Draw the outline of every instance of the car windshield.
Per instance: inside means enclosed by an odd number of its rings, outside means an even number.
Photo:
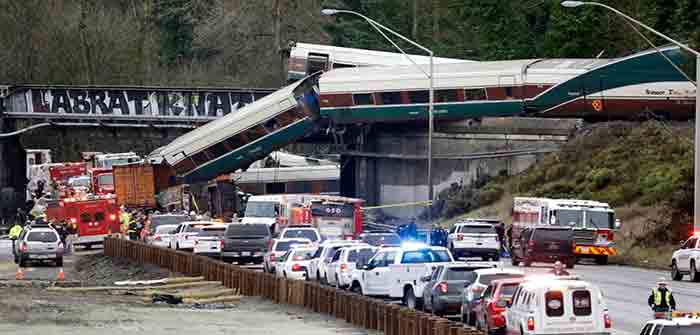
[[[502,279],[516,278],[520,278],[524,277],[524,274],[523,274],[498,273],[500,274],[484,274],[479,277],[479,283],[485,285],[489,285],[492,281]]]
[[[451,281],[455,280],[456,281],[458,280],[463,281],[467,280],[469,275],[473,270],[472,268],[466,267],[449,267],[451,268],[447,268],[447,271],[445,276],[445,280]]]
[[[496,230],[493,226],[477,225],[464,225],[459,227],[458,232],[461,233],[482,234],[496,234]]]
[[[275,245],[274,251],[287,251],[294,245],[304,244],[308,244],[310,242],[306,240],[292,240],[288,241],[278,241]]]
[[[376,249],[370,248],[366,248],[362,249],[352,250],[348,252],[348,262],[352,262],[364,264],[367,264],[368,260],[376,253]]]
[[[664,326],[662,330],[658,335],[695,335],[700,334],[700,324],[692,324],[694,325],[680,326]]]
[[[401,245],[401,240],[399,234],[369,234],[364,237],[364,241],[368,244],[373,246],[390,245]]]
[[[178,225],[159,225],[155,230],[155,234],[169,234],[178,227],[176,226]]]
[[[298,249],[300,250],[295,250],[292,256],[292,260],[297,261],[308,260],[312,259],[314,254],[315,254],[315,249]]]
[[[229,236],[244,236],[263,237],[269,235],[269,227],[265,224],[231,224],[227,226],[226,235]]]
[[[553,225],[567,226],[574,227],[583,227],[583,211],[579,210],[556,210],[552,217],[550,219],[550,223]]]
[[[315,230],[311,229],[286,229],[282,237],[283,238],[305,238],[310,240],[314,242],[318,241],[319,239]]]
[[[35,232],[30,232],[27,237],[27,241],[32,242],[47,242],[45,243],[56,242],[58,239],[57,235],[55,232],[45,231],[33,231]]]
[[[610,212],[596,211],[586,211],[586,228],[595,228],[610,229],[614,229],[614,213]]]
[[[446,250],[420,249],[422,250],[408,251],[404,252],[401,263],[404,264],[429,263],[436,262],[450,262],[451,258]]]
[[[68,181],[68,185],[72,187],[89,187],[90,185],[90,178],[87,176],[82,176],[78,177],[74,177],[69,179]]]
[[[279,212],[279,205],[275,202],[262,202],[255,201],[247,203],[245,211],[245,217],[263,217],[272,218],[278,216]]]
[[[101,185],[112,185],[114,184],[113,179],[113,175],[111,174],[106,174],[98,176],[98,184]]]
[[[222,227],[210,227],[202,228],[199,233],[199,236],[223,236],[225,231],[225,226],[220,226]]]
[[[153,231],[162,225],[177,225],[190,219],[187,215],[163,215],[161,216],[152,216],[150,224],[150,229]]]
[[[515,283],[511,284],[503,284],[500,290],[500,294],[501,298],[511,298],[519,285]]]

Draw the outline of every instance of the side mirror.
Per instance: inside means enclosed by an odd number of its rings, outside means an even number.
[[[619,229],[621,227],[621,223],[620,219],[616,219],[614,224],[614,228],[617,229]]]
[[[424,276],[423,276],[419,279],[423,282],[429,282],[431,279],[431,275],[426,275]]]
[[[512,300],[507,300],[505,303],[506,307],[510,308],[511,306],[512,308]]]
[[[686,240],[681,240],[680,243],[681,247],[682,246],[685,244]]]

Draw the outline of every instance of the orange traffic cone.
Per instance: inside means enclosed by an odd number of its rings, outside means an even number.
[[[65,277],[64,271],[62,267],[61,267],[58,273],[58,277],[57,280],[60,281],[64,281]]]
[[[24,279],[24,275],[21,267],[18,267],[16,274],[16,280],[22,280]]]

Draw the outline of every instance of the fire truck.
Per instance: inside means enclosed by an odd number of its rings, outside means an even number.
[[[613,256],[617,254],[616,246],[614,240],[614,232],[619,226],[619,221],[615,220],[614,211],[607,203],[585,200],[537,198],[531,197],[514,197],[512,213],[511,241],[519,237],[523,228],[535,226],[564,226],[569,227],[574,231],[575,249],[578,258],[593,258],[597,263],[602,265],[607,264],[609,256]]]
[[[73,196],[81,191],[76,189],[78,185],[72,185],[70,181],[75,178],[87,175],[87,167],[85,163],[62,163],[60,164],[55,164],[49,167],[49,173],[51,181],[55,186],[54,191],[55,191],[54,198],[58,199],[62,199]]]
[[[292,210],[292,224],[310,224],[318,229],[324,239],[356,239],[363,231],[363,225],[362,206],[365,200],[352,198],[333,196],[320,196],[317,198],[312,198],[308,201],[300,208],[296,208]]]
[[[81,245],[87,248],[97,244],[101,244],[106,236],[120,231],[119,220],[119,208],[117,204],[115,195],[98,195],[100,196],[91,195],[78,198],[69,198],[48,200],[46,213],[49,220],[63,221],[71,224],[76,227],[78,239],[73,242],[74,245]]]

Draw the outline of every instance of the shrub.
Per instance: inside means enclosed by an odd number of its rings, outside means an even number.
[[[607,186],[613,178],[614,172],[612,169],[606,168],[601,168],[599,169],[595,169],[590,171],[586,176],[586,180],[592,183],[595,189],[601,189]]]

